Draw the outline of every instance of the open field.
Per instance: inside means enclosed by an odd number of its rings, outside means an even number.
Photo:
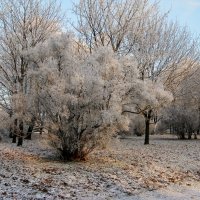
[[[150,145],[143,146],[143,137],[134,137],[120,140],[114,139],[107,150],[98,150],[91,154],[85,162],[76,162],[64,163],[57,161],[53,151],[48,146],[45,142],[45,134],[40,138],[35,134],[32,141],[25,141],[24,147],[18,147],[4,140],[0,143],[0,199],[49,199],[96,199],[131,199],[135,200],[152,199],[165,199],[169,200],[178,199],[184,200],[191,199],[200,199],[200,140],[192,140],[178,141],[174,136],[151,136]]]

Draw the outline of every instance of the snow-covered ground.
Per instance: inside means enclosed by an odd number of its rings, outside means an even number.
[[[179,141],[172,136],[151,136],[151,144],[144,146],[142,137],[134,137],[118,141],[115,138],[108,149],[96,151],[90,155],[86,161],[82,162],[74,162],[64,163],[57,160],[52,149],[45,143],[45,135],[41,136],[35,133],[32,141],[25,141],[23,147],[17,147],[9,142],[4,140],[0,143],[0,200],[7,199],[27,200],[30,199],[81,199],[85,200],[116,199],[151,200],[155,199],[162,200],[175,200],[200,199],[200,140],[183,141]]]

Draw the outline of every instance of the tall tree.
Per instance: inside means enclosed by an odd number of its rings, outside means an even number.
[[[60,30],[60,24],[61,20],[60,11],[60,5],[56,1],[52,0],[47,1],[43,0],[1,0],[0,3],[0,42],[0,85],[4,92],[1,96],[0,103],[2,107],[8,111],[13,118],[16,118],[19,129],[19,138],[22,138],[23,132],[23,118],[26,114],[25,106],[21,110],[21,98],[25,103],[25,98],[31,91],[31,80],[27,80],[27,73],[31,69],[24,55],[25,51],[37,45],[38,43],[43,42],[52,34],[54,34]],[[20,140],[19,145],[23,144]]]
[[[77,24],[74,26],[80,41],[82,43],[83,47],[87,46],[87,50],[91,53],[95,48],[102,46],[110,46],[114,52],[118,52],[120,54],[125,54],[129,52],[129,45],[127,42],[127,36],[133,31],[136,37],[141,34],[144,30],[144,23],[149,16],[150,18],[151,12],[157,12],[156,9],[157,3],[151,5],[148,0],[119,0],[81,0],[74,5],[74,12],[77,18]]]

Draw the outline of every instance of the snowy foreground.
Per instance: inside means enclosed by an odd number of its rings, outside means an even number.
[[[25,141],[24,147],[18,147],[4,140],[0,144],[0,200],[7,199],[27,200],[30,199],[83,199],[87,200],[114,199],[152,200],[154,199],[175,200],[200,199],[200,140],[183,141],[179,141],[171,136],[151,136],[151,145],[147,146],[143,146],[143,138],[137,138],[121,139],[119,142],[114,140],[112,145],[108,149],[97,151],[90,155],[86,161],[82,162],[76,162],[64,163],[57,161],[52,151],[44,141],[44,135],[42,140],[36,133],[31,141]]]

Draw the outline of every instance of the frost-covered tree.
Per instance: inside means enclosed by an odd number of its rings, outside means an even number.
[[[83,48],[86,52],[90,53],[97,48],[101,46],[108,46],[112,48],[112,50],[122,56],[130,54],[137,62],[137,67],[139,70],[141,79],[149,78],[152,80],[156,80],[165,73],[165,85],[169,85],[174,77],[174,71],[181,65],[185,65],[189,66],[193,65],[199,56],[197,48],[198,48],[198,40],[191,38],[191,34],[187,27],[180,27],[177,22],[169,22],[168,13],[161,14],[158,1],[154,3],[147,0],[81,0],[74,4],[74,12],[77,18],[77,22],[74,26],[79,40],[77,44]]]
[[[128,99],[126,104],[124,104],[124,108],[123,113],[127,113],[140,114],[144,117],[145,121],[145,139],[144,144],[149,144],[150,124],[151,122],[156,123],[157,123],[159,117],[158,114],[160,110],[168,105],[172,100],[173,99],[171,93],[167,91],[165,91],[163,85],[162,87],[162,83],[155,83],[149,80],[146,80],[142,81],[141,79],[141,83],[140,87],[135,87],[131,88],[126,95],[127,95]]]
[[[128,54],[131,47],[128,41],[128,36],[132,31],[136,38],[141,34],[142,34],[146,25],[145,22],[150,16],[153,12],[155,15],[156,11],[157,3],[150,4],[148,0],[90,0],[81,0],[74,4],[74,12],[77,18],[77,22],[74,26],[79,38],[79,42],[81,42],[84,49],[86,48],[90,53],[97,48],[101,46],[107,46],[111,47],[114,52],[118,52],[120,54]]]
[[[158,129],[159,129],[163,132],[169,130],[171,134],[175,134],[180,139],[186,139],[186,135],[188,139],[192,139],[191,138],[194,133],[194,137],[196,140],[196,131],[198,127],[198,114],[199,113],[195,112],[195,109],[191,107],[189,107],[181,103],[182,104],[178,104],[177,102],[175,103],[174,103],[170,106],[164,110],[163,117],[163,118],[159,124]]]
[[[174,80],[178,73],[174,74],[181,66],[185,66],[185,70],[194,66],[197,62],[199,58],[198,47],[198,42],[196,38],[191,39],[191,33],[187,29],[187,27],[180,27],[177,23],[171,22],[167,22],[170,20],[165,16],[159,18],[159,12],[156,16],[153,12],[152,14],[153,16],[147,19],[146,24],[144,31],[135,38],[134,31],[129,34],[128,40],[131,45],[130,54],[137,60],[138,66],[137,66],[140,72],[140,77],[142,80],[147,79],[151,79],[153,82],[162,77],[166,77],[163,80],[165,87],[169,86]]]
[[[108,46],[121,57],[127,55],[133,58],[135,64],[134,65],[139,71],[139,78],[144,81],[144,85],[150,88],[152,84],[156,89],[158,84],[150,83],[147,81],[149,80],[163,84],[165,89],[171,89],[173,85],[177,85],[177,78],[181,75],[177,72],[182,65],[189,69],[196,65],[199,57],[198,48],[198,42],[196,39],[192,39],[190,32],[186,27],[181,27],[175,22],[169,22],[168,15],[167,13],[161,15],[158,2],[154,3],[147,0],[137,1],[124,0],[120,1],[110,0],[96,1],[82,0],[75,4],[74,11],[77,17],[77,24],[75,27],[79,40],[78,44],[83,46],[87,53],[90,53],[100,46]],[[145,110],[144,115],[148,124],[148,121],[158,112],[154,109],[145,109],[150,107],[152,108],[156,107],[157,101],[153,102],[155,103],[143,105],[138,109]],[[153,95],[154,95],[151,90],[147,89]],[[149,99],[149,96],[142,99]],[[132,110],[135,110],[134,105]],[[150,97],[150,99],[156,99],[151,97]]]
[[[198,125],[196,128],[196,129],[199,134],[200,130],[200,86],[199,88],[200,82],[200,71],[199,64],[196,68],[192,69],[185,79],[184,79],[180,85],[178,94],[177,94],[180,99],[180,96],[182,100],[188,107],[193,109],[197,116],[196,115],[196,120],[193,121],[198,121]]]
[[[65,160],[78,159],[83,159],[91,151],[96,147],[102,144],[106,144],[114,133],[127,128],[129,121],[126,116],[122,115],[122,107],[123,103],[126,99],[126,92],[132,87],[139,86],[137,70],[130,66],[132,63],[129,58],[120,58],[107,47],[101,48],[91,54],[87,59],[80,59],[74,52],[74,43],[73,38],[69,35],[62,34],[35,48],[31,51],[27,52],[27,59],[32,60],[33,68],[34,73],[30,73],[30,76],[34,76],[33,80],[38,90],[37,96],[46,114],[45,126],[49,131],[51,139],[51,143],[60,151],[61,155]],[[48,49],[44,53],[42,49]]]
[[[180,75],[179,78],[179,84],[173,89],[174,93],[174,100],[172,104],[165,111],[163,119],[161,122],[160,126],[162,126],[166,129],[170,129],[170,132],[177,135],[180,139],[184,139],[186,138],[186,134],[188,135],[188,139],[191,139],[192,133],[196,139],[196,134],[199,133],[200,121],[200,90],[199,92],[200,74],[199,67],[197,64],[197,66],[191,69],[182,75],[182,79]]]
[[[60,6],[53,0],[48,1],[40,0],[42,1],[34,0],[1,0],[0,3],[0,85],[1,89],[0,102],[1,106],[7,111],[19,127],[19,134],[18,132],[19,140],[18,145],[22,145],[23,122],[26,115],[26,106],[23,107],[22,102],[24,102],[26,98],[28,90],[30,90],[30,80],[27,79],[27,74],[29,70],[29,64],[23,54],[24,51],[35,46],[39,43],[45,41],[50,35],[55,33],[59,30],[60,16]],[[13,142],[15,142],[14,138]]]

